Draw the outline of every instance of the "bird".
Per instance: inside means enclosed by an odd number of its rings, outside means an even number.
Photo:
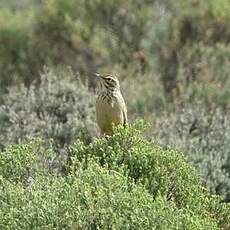
[[[107,74],[103,75],[98,73],[93,74],[97,77],[98,81],[98,95],[96,101],[96,118],[98,126],[99,127],[101,136],[106,135],[111,136],[113,133],[113,126],[121,125],[125,127],[127,123],[127,108],[123,97],[120,89],[120,85],[119,81],[117,77],[111,74]]]

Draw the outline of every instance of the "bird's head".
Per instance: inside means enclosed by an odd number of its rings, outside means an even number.
[[[102,75],[97,73],[93,74],[98,78],[99,86],[99,90],[104,91],[108,91],[113,92],[120,89],[120,86],[119,81],[116,76],[110,74]]]

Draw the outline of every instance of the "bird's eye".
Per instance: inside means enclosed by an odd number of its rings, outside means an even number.
[[[107,79],[110,83],[112,80],[111,78],[107,78]]]

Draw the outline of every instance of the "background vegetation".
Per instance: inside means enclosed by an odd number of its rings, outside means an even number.
[[[8,1],[0,0],[0,150],[0,179],[1,183],[0,202],[5,208],[0,210],[1,227],[28,229],[36,227],[76,229],[119,228],[142,228],[179,229],[216,229],[222,227],[227,229],[229,207],[218,203],[218,199],[207,194],[221,195],[220,201],[228,202],[230,198],[230,8],[229,0],[186,1],[182,0],[111,0],[38,0]],[[94,117],[95,81],[91,75],[95,72],[108,72],[118,74],[127,104],[130,123],[140,117],[152,122],[143,139],[136,136],[142,125],[137,125],[127,131],[121,130],[111,139],[94,140],[98,135]],[[43,139],[27,140],[30,137]],[[46,199],[48,206],[43,206]],[[207,193],[201,186],[206,187]]]

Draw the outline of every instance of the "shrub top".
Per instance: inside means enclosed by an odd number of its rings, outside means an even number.
[[[47,145],[47,141],[37,140],[31,140],[24,144],[8,147],[0,156],[1,173],[0,180],[0,201],[1,205],[0,216],[0,226],[21,229],[41,228],[76,229],[187,229],[217,229],[225,224],[229,223],[229,207],[220,204],[218,199],[209,195],[201,185],[200,181],[193,168],[186,163],[182,154],[171,149],[164,149],[140,137],[140,132],[146,126],[141,122],[127,128],[117,127],[114,136],[99,139],[88,145],[78,141],[70,147],[69,159],[66,164],[66,173],[62,175],[55,174],[50,167],[53,153],[51,146]]]

